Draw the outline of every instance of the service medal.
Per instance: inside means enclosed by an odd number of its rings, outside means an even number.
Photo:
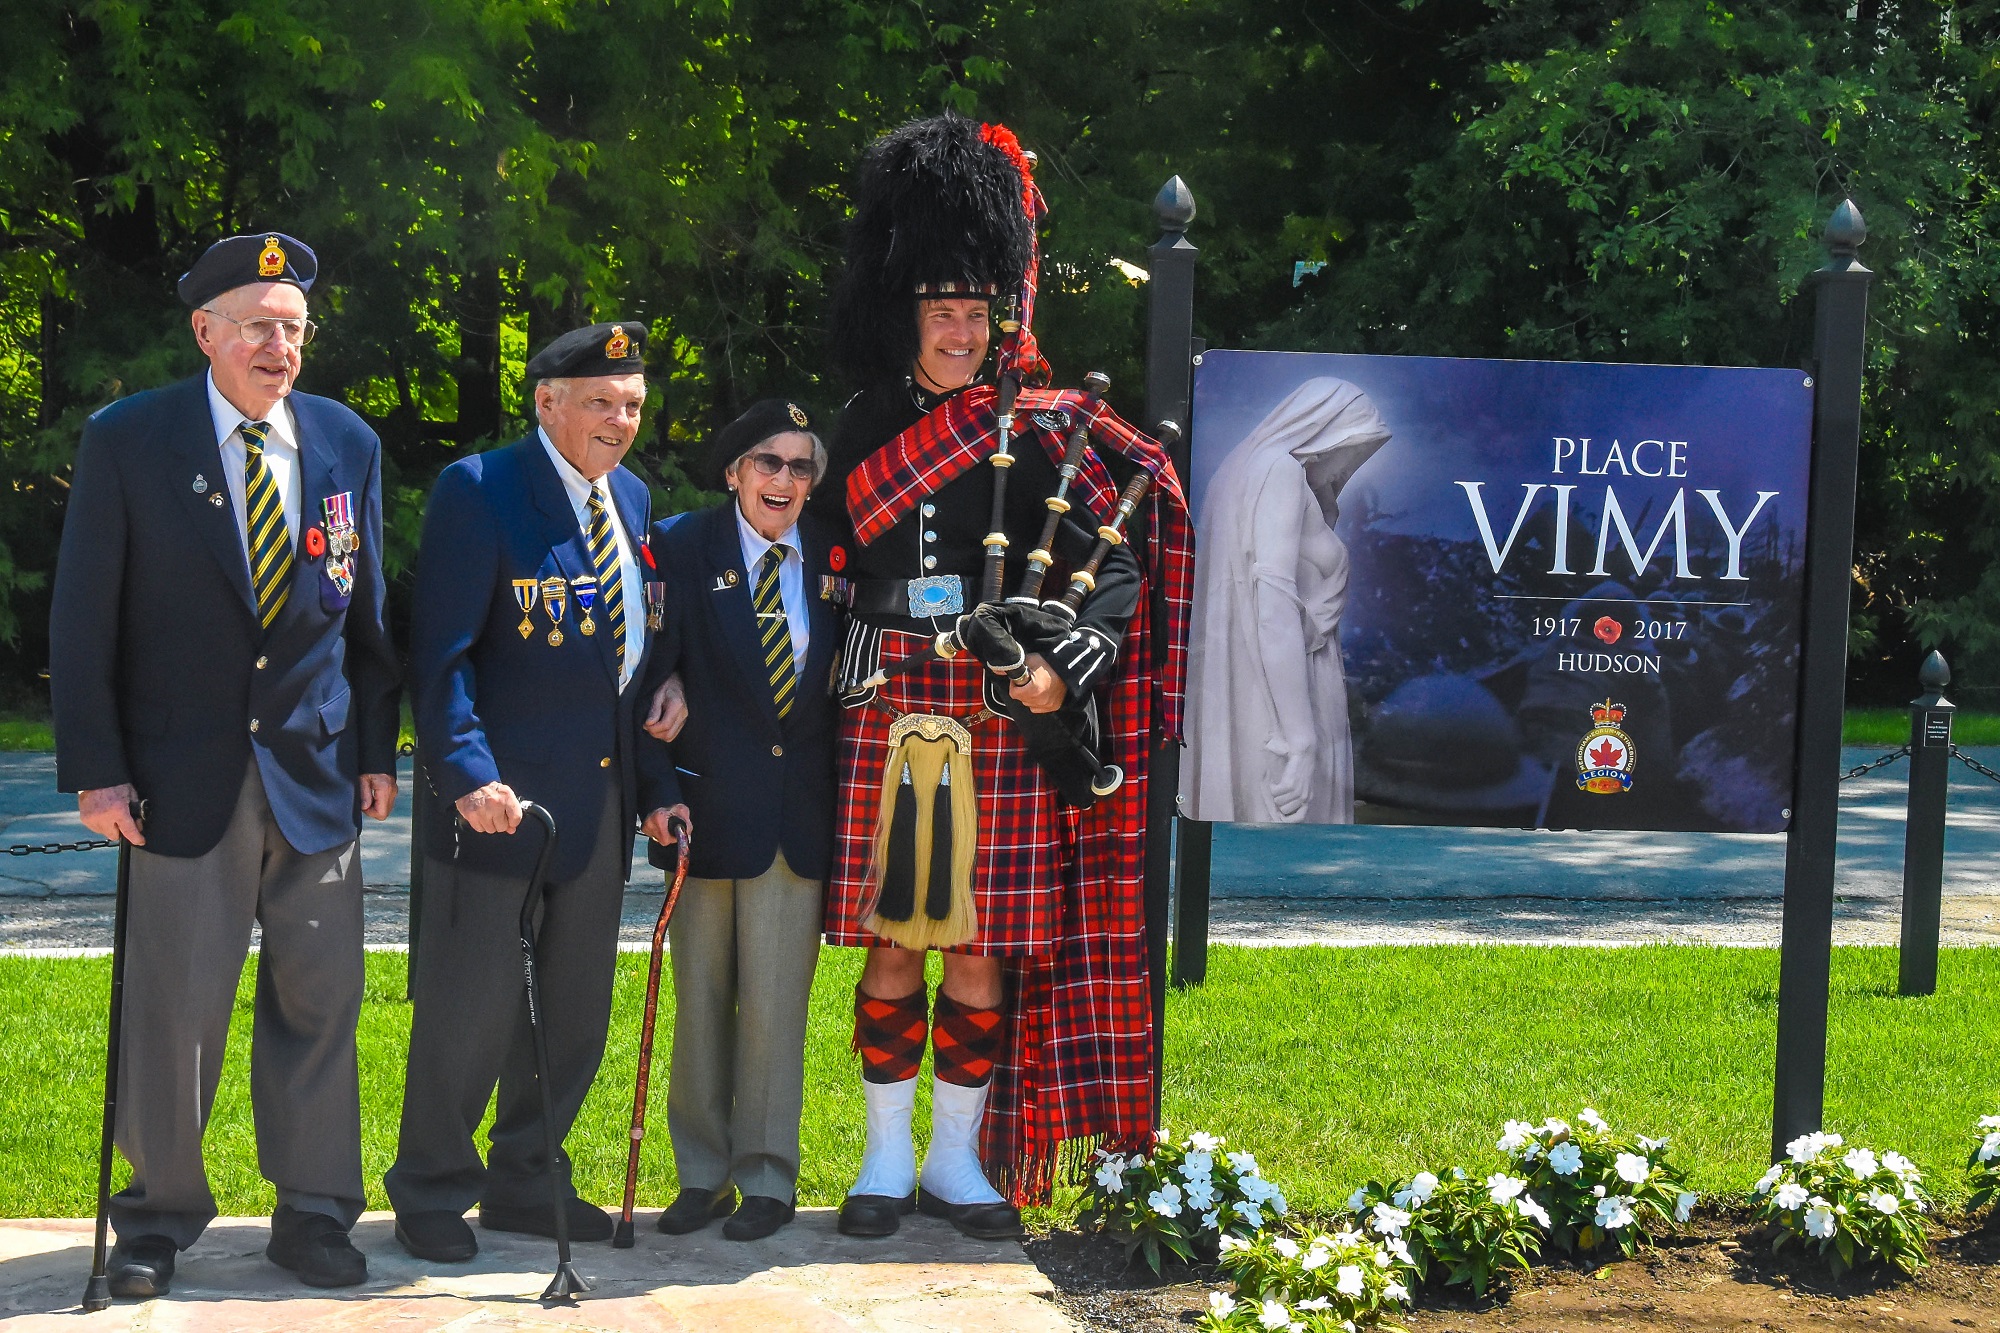
[[[352,561],[345,559],[337,559],[329,557],[326,561],[324,568],[339,595],[345,597],[350,596],[353,583]]]
[[[663,626],[666,596],[666,587],[663,580],[648,580],[643,584],[647,605],[647,627],[649,632],[658,633]]]
[[[585,636],[595,635],[596,627],[591,613],[596,599],[597,581],[594,576],[583,576],[570,581],[570,591],[576,602],[579,612],[578,630]]]
[[[537,581],[532,578],[512,580],[512,585],[517,604],[523,612],[523,619],[517,627],[519,632],[525,640],[533,633],[532,614],[539,599],[540,591]]]
[[[544,609],[551,623],[551,628],[547,636],[547,643],[551,646],[560,646],[565,638],[559,626],[567,610],[568,588],[567,581],[558,576],[552,576],[541,581],[540,590]]]

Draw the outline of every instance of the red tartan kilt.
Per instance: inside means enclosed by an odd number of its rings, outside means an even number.
[[[1026,751],[1013,724],[993,717],[972,728],[979,808],[974,887],[980,934],[951,952],[1015,956],[1053,954],[1058,934],[1062,867],[1074,861],[1075,816],[1060,807],[1053,788]],[[827,942],[860,947],[887,943],[860,924],[874,892],[869,878],[893,713],[934,713],[963,721],[981,710],[982,665],[966,654],[950,662],[934,661],[897,677],[879,690],[875,702],[844,710],[839,748],[840,787],[836,823],[835,863],[828,895],[825,926]],[[885,630],[881,643],[882,663],[891,665],[925,646],[925,637]]]

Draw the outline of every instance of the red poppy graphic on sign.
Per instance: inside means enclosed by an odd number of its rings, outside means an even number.
[[[1612,617],[1604,616],[1596,621],[1592,631],[1607,646],[1616,643],[1622,634],[1622,624]]]

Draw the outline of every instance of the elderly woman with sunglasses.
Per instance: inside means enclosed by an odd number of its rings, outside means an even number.
[[[795,1207],[808,997],[819,950],[823,888],[833,854],[835,706],[828,687],[844,628],[840,572],[848,560],[800,511],[827,466],[826,452],[805,410],[787,399],[758,402],[715,437],[707,472],[731,492],[729,503],[655,525],[651,546],[660,583],[651,596],[659,624],[649,667],[649,691],[678,674],[686,699],[686,721],[670,739],[657,717],[640,743],[653,863],[670,868],[676,855],[666,824],[683,812],[691,828],[691,873],[669,928],[675,1011],[668,1122],[681,1192],[658,1222],[667,1234],[688,1234],[723,1216],[729,1239],[758,1240],[791,1220]]]

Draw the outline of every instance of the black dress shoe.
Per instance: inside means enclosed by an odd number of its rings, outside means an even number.
[[[172,1239],[156,1235],[141,1235],[128,1239],[119,1238],[108,1257],[108,1276],[111,1295],[121,1298],[147,1299],[168,1295],[175,1269],[177,1249]]]
[[[659,1231],[671,1235],[691,1234],[704,1228],[712,1221],[729,1216],[736,1209],[736,1193],[733,1187],[726,1185],[719,1190],[683,1188],[672,1203],[661,1215],[656,1224]]]
[[[367,1281],[366,1259],[352,1244],[347,1231],[336,1219],[320,1213],[299,1211],[288,1205],[281,1205],[271,1219],[271,1238],[265,1255],[279,1266],[295,1273],[306,1285],[318,1288],[353,1287]]]
[[[964,1235],[978,1240],[1002,1240],[1019,1238],[1025,1234],[1018,1209],[1007,1203],[981,1203],[962,1205],[951,1204],[920,1188],[917,1192],[917,1206],[924,1214],[946,1220]]]
[[[768,1237],[793,1220],[796,1210],[795,1201],[787,1202],[764,1196],[745,1196],[740,1206],[724,1225],[723,1232],[725,1238],[735,1241],[754,1241]]]
[[[396,1215],[394,1236],[407,1252],[418,1259],[439,1263],[458,1263],[468,1261],[477,1255],[478,1245],[474,1232],[461,1214],[445,1210],[428,1210]]]
[[[838,1214],[837,1229],[842,1234],[855,1237],[876,1238],[893,1235],[899,1228],[901,1216],[912,1214],[917,1206],[915,1192],[902,1197],[868,1194],[850,1194],[844,1200]]]
[[[484,1229],[552,1238],[555,1236],[554,1213],[549,1204],[518,1206],[481,1203],[479,1212],[480,1224]],[[579,1198],[572,1197],[567,1202],[567,1223],[569,1239],[574,1242],[597,1242],[611,1240],[615,1230],[615,1220],[607,1211]]]

